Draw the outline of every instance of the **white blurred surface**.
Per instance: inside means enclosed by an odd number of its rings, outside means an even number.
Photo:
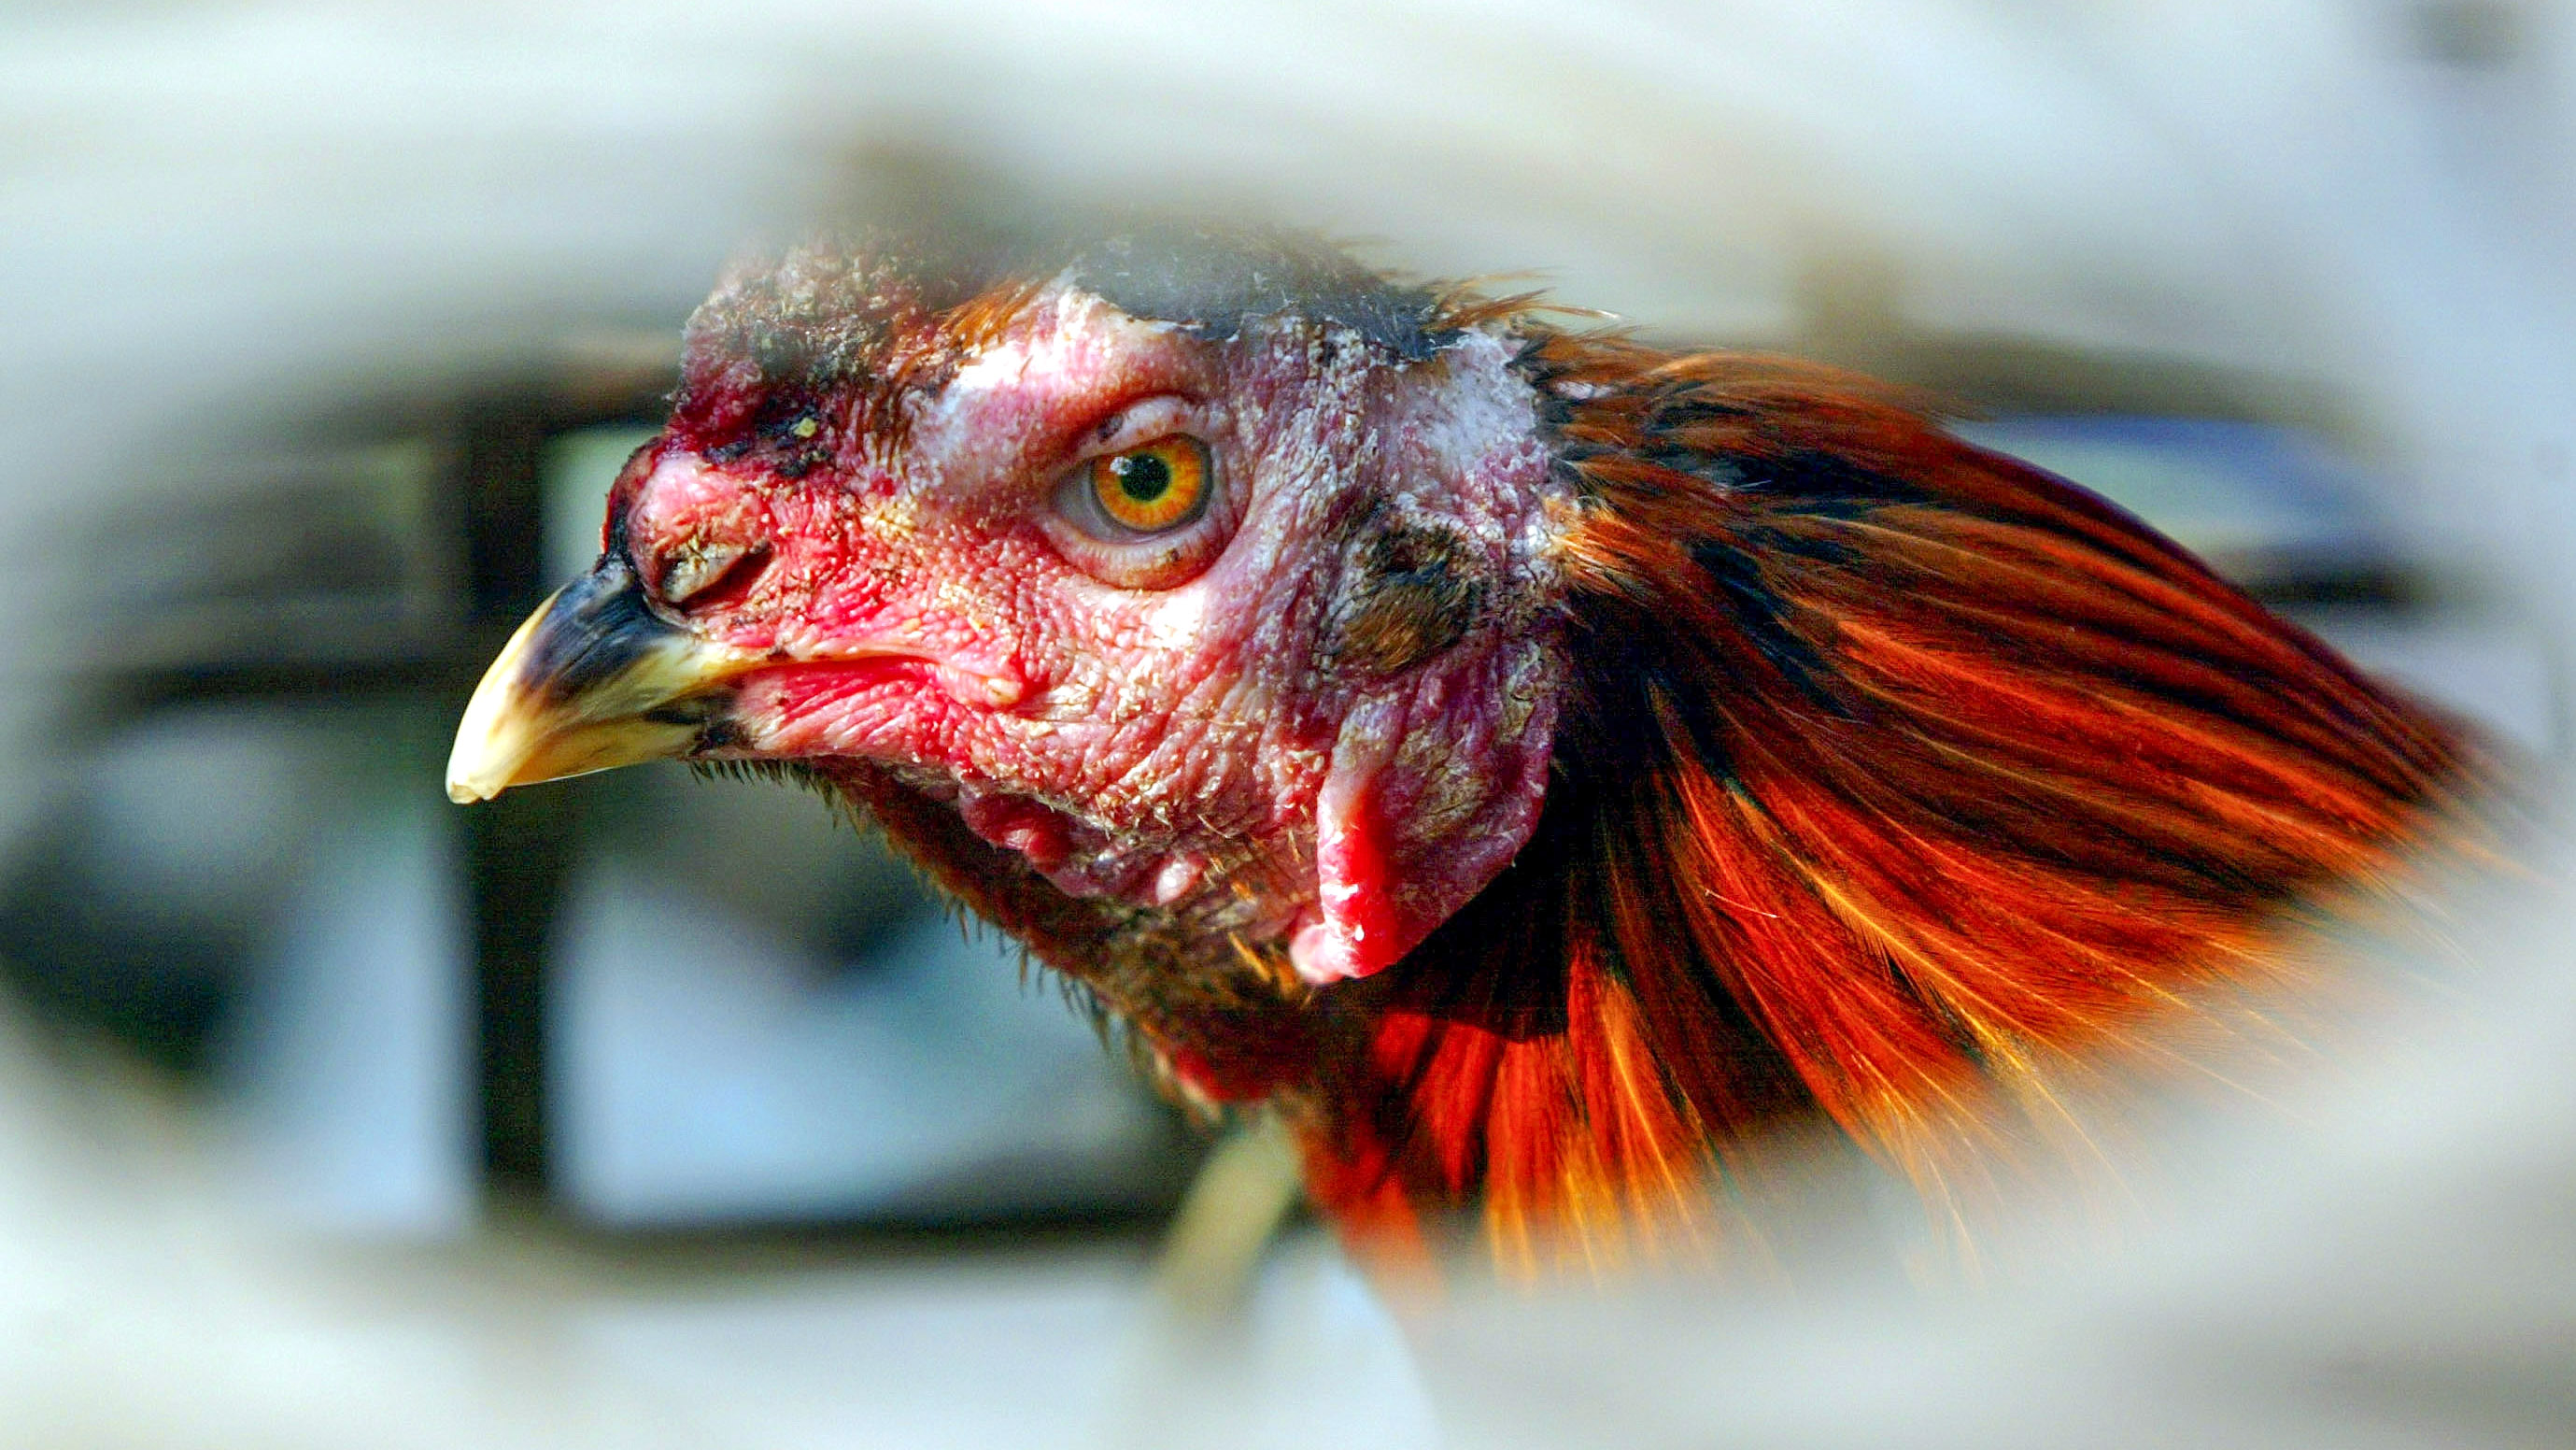
[[[2406,546],[2476,596],[2475,630],[2360,650],[2433,680],[2472,677],[2519,722],[2561,713],[2576,604],[2576,384],[2574,12],[2562,4],[2183,3],[1241,6],[1008,4],[957,10],[796,0],[723,7],[619,4],[128,4],[0,12],[0,529],[17,542],[0,609],[0,826],[25,815],[75,755],[51,709],[76,537],[111,506],[184,492],[225,470],[268,415],[551,344],[583,326],[669,325],[745,237],[906,190],[1234,206],[1383,241],[1385,255],[1433,274],[1536,269],[1565,296],[1681,337],[1796,339],[1839,270],[1893,271],[1902,314],[1919,325],[2165,354],[2301,382],[2343,402]],[[2531,1445],[2565,1443],[2576,1420],[2576,926],[2556,899],[2470,913],[2472,970],[2441,967],[2443,1014],[2325,1075],[2286,1117],[2211,1126],[2147,1223],[2088,1258],[2033,1250],[2024,1273],[1976,1292],[1831,1276],[1794,1294],[1695,1283],[1525,1298],[1474,1292],[1420,1315],[1408,1354],[1312,1250],[1289,1253],[1221,1364],[1157,1349],[1137,1263],[1091,1250],[856,1267],[659,1271],[504,1232],[439,1248],[332,1246],[249,1206],[202,1125],[15,1032],[0,1059],[0,1444],[36,1446],[1231,1444],[1426,1444],[1425,1394],[1450,1445]],[[2515,43],[2493,64],[2427,49],[2445,14],[2496,14]],[[428,1178],[399,1193],[429,1224],[445,1201]],[[397,1009],[352,981],[347,1011]]]

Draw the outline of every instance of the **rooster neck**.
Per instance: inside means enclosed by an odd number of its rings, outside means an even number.
[[[1590,1254],[1672,1219],[1695,1224],[1757,1125],[1813,1113],[1931,1186],[1971,1140],[1996,1143],[2010,1102],[2041,1100],[2074,1064],[2151,1060],[2212,992],[2283,978],[2282,931],[2318,906],[2384,888],[2405,850],[2439,837],[2478,771],[2464,743],[2129,517],[2066,483],[1960,442],[1883,388],[1801,363],[1746,357],[1673,358],[1623,343],[1540,335],[1523,356],[1581,504],[1561,548],[1573,673],[1561,717],[1550,790],[1536,835],[1505,875],[1389,973],[1329,994],[1316,1079],[1304,1099],[1310,1186],[1326,1211],[1363,1236],[1408,1243],[1438,1212],[1477,1209],[1497,1249],[1534,1267],[1551,1235]]]

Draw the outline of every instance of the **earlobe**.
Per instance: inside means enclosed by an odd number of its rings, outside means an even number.
[[[1396,900],[1394,859],[1402,850],[1381,807],[1381,787],[1402,741],[1406,711],[1401,701],[1381,701],[1362,706],[1343,722],[1316,805],[1317,903],[1293,930],[1288,951],[1300,978],[1315,985],[1370,975],[1393,963],[1425,936],[1437,921],[1410,922]]]
[[[1478,670],[1462,680],[1422,680],[1404,694],[1361,704],[1341,724],[1315,808],[1316,899],[1290,930],[1289,958],[1302,979],[1317,986],[1371,975],[1395,964],[1496,878],[1529,839],[1543,804],[1553,706],[1533,702],[1527,712],[1510,718],[1492,709],[1460,708],[1461,697],[1492,699],[1502,694],[1491,677]]]

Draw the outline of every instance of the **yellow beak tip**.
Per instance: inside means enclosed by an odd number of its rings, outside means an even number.
[[[460,720],[444,781],[449,799],[461,806],[492,799],[510,788],[684,754],[700,740],[702,724],[660,715],[655,708],[713,686],[766,658],[702,641],[634,606],[632,571],[609,559],[592,575],[549,598],[517,629],[482,677]],[[560,683],[546,680],[540,660],[590,659],[594,676],[567,697]],[[597,669],[603,648],[616,667]]]
[[[519,742],[494,742],[486,734],[480,742],[462,733],[448,764],[445,782],[448,798],[456,804],[467,805],[493,799],[514,784],[528,752],[523,748],[506,748]],[[480,748],[469,748],[469,744],[479,744]]]

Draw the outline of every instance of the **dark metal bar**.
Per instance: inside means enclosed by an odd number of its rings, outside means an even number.
[[[575,847],[573,799],[559,788],[515,792],[465,813],[463,825],[467,893],[474,955],[477,1094],[486,1194],[505,1199],[544,1197],[550,1185],[546,1063],[546,948]],[[468,639],[495,640],[542,599],[542,455],[548,428],[539,410],[521,403],[469,412],[458,442],[454,500],[468,613]]]
[[[481,1153],[487,1192],[505,1199],[543,1197],[551,1186],[546,1058],[546,962],[561,893],[576,851],[577,796],[558,786],[515,791],[466,813],[463,830],[466,884],[471,915],[475,981],[476,1071]]]

